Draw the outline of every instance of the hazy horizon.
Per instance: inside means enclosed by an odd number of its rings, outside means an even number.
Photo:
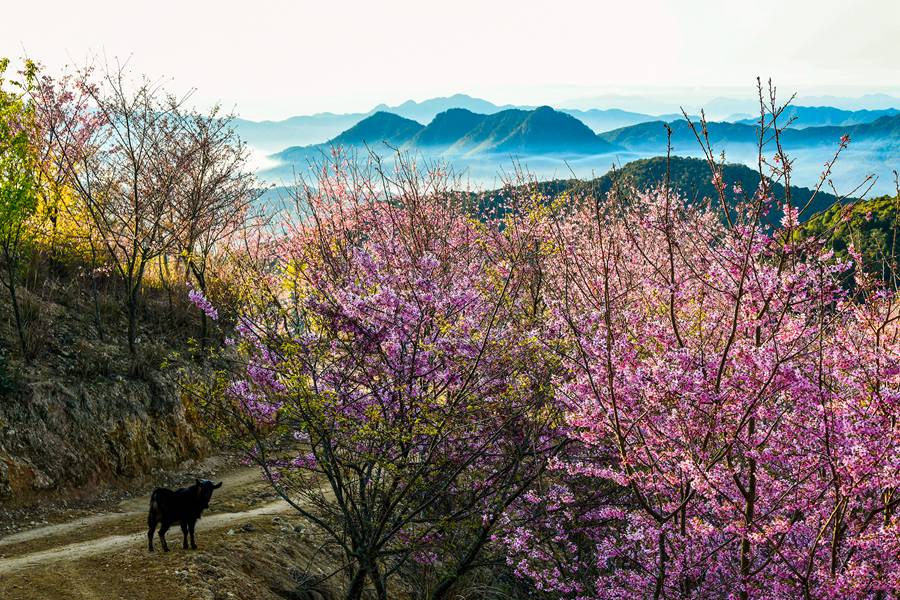
[[[690,0],[676,4],[660,0],[626,3],[561,1],[549,6],[533,1],[479,3],[467,0],[453,4],[395,1],[382,3],[258,2],[251,7],[234,1],[182,3],[164,0],[132,10],[110,0],[87,0],[76,5],[55,0],[44,4],[53,20],[27,18],[28,5],[18,4],[5,8],[6,23],[0,36],[0,56],[31,56],[52,71],[88,60],[127,60],[135,71],[170,80],[174,89],[195,89],[193,100],[201,106],[217,102],[251,120],[271,120],[320,112],[365,112],[375,106],[463,93],[499,104],[548,104],[570,108],[611,108],[589,102],[600,95],[640,96],[663,105],[699,106],[717,97],[753,99],[756,77],[772,77],[784,94],[857,96],[878,93],[900,96],[900,69],[895,24],[900,18],[900,4],[889,0],[758,2],[751,6]],[[622,105],[614,107],[641,112],[641,107]]]
[[[686,88],[682,89],[645,87],[621,88],[583,88],[581,95],[565,96],[551,89],[529,92],[497,98],[460,90],[439,94],[405,98],[398,101],[380,101],[374,104],[357,104],[345,110],[328,109],[258,117],[241,113],[242,118],[255,121],[278,121],[297,116],[312,116],[324,114],[363,114],[383,106],[393,108],[410,101],[417,103],[460,95],[490,102],[498,106],[532,106],[550,105],[559,109],[598,110],[619,109],[631,112],[653,114],[678,113],[683,107],[693,112],[709,104],[724,100],[755,106],[757,102],[755,83],[744,88]],[[825,105],[848,110],[876,110],[888,108],[900,108],[900,87],[874,91],[864,87],[842,87],[820,88],[813,94],[804,89],[796,90],[773,81],[786,96],[796,93],[795,105]],[[740,111],[725,112],[730,115]]]

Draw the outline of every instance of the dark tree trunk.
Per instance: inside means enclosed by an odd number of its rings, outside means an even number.
[[[136,336],[136,309],[131,301],[129,299],[128,308],[128,330],[127,332],[129,351],[132,357],[136,356],[136,344],[135,340]]]
[[[139,257],[140,264],[132,267],[130,271],[131,275],[128,285],[129,292],[127,305],[128,315],[128,341],[130,354],[135,357],[137,353],[136,341],[140,294],[144,270],[146,266],[147,256]]]
[[[455,585],[463,575],[469,571],[489,538],[492,530],[492,527],[483,527],[481,532],[478,537],[474,542],[465,556],[456,567],[453,572],[442,578],[431,597],[435,600],[442,600],[448,597]]]
[[[371,569],[370,576],[376,591],[377,596],[379,600],[388,600],[387,588],[387,584],[376,563]]]
[[[127,305],[128,331],[128,344],[130,353],[134,358],[137,353],[136,341],[137,331],[138,305],[137,299],[138,294],[136,285],[129,285],[130,288]]]
[[[95,324],[100,341],[104,341],[104,333],[102,323],[99,301],[99,293],[96,276],[93,270],[90,274],[91,282],[91,286]],[[91,239],[91,261],[92,269],[95,269],[97,264],[96,250]]]
[[[4,244],[3,250],[7,273],[7,277],[6,286],[10,294],[14,317],[21,350],[24,359],[26,363],[30,363],[30,358],[28,354],[24,326],[18,301],[16,287],[17,264],[14,258],[14,253],[10,248],[11,241],[7,240],[6,244]]]
[[[345,596],[346,600],[359,600],[363,593],[368,575],[367,571],[361,568],[354,573],[348,586],[347,591]]]

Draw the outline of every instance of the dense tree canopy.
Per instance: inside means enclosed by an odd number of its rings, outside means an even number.
[[[500,218],[470,216],[468,203],[436,184],[440,177],[407,170],[367,174],[338,159],[307,196],[306,219],[285,235],[269,298],[244,314],[240,329],[247,370],[229,384],[223,398],[250,439],[247,449],[285,497],[343,545],[353,598],[368,578],[381,597],[389,595],[391,574],[417,561],[428,566],[422,594],[441,598],[480,561],[505,560],[513,571],[553,597],[592,598],[653,597],[872,597],[897,592],[899,433],[897,427],[900,365],[895,295],[875,278],[863,276],[858,256],[838,257],[817,236],[797,239],[797,208],[762,185],[749,194],[713,173],[714,185],[737,188],[728,220],[711,203],[697,203],[664,186],[550,201],[522,186]],[[271,430],[291,435],[301,442],[299,455],[286,459],[272,448]],[[785,215],[776,227],[761,217],[774,205]],[[841,285],[846,273],[857,274],[855,292]]]
[[[883,196],[854,203],[848,206],[835,206],[813,216],[798,232],[800,238],[816,237],[834,250],[839,257],[847,259],[854,255],[858,256],[865,272],[892,286],[897,285],[900,272],[900,240],[898,236],[898,208],[900,204],[900,195],[894,196]]]

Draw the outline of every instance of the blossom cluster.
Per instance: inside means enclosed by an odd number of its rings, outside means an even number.
[[[188,292],[189,301],[202,311],[208,317],[213,320],[218,320],[219,315],[218,311],[209,299],[199,290],[191,288]]]
[[[368,511],[393,510],[382,518],[397,524],[378,544],[388,562],[408,550],[411,562],[439,571],[473,531],[477,552],[502,555],[511,571],[545,593],[565,598],[726,597],[749,598],[876,598],[900,594],[900,429],[900,354],[897,297],[860,277],[854,292],[841,287],[847,271],[861,269],[859,252],[842,262],[816,240],[798,240],[799,209],[761,189],[726,218],[667,190],[633,191],[626,202],[573,198],[564,206],[539,196],[474,218],[439,194],[401,194],[388,202],[368,198],[345,179],[324,177],[310,212],[316,216],[291,230],[281,244],[283,288],[291,291],[297,323],[274,334],[247,315],[238,328],[248,354],[246,368],[230,389],[253,419],[270,424],[282,413],[301,449],[295,458],[273,464],[285,481],[298,472],[324,475],[341,495],[361,504],[382,497]],[[367,473],[357,487],[339,487],[345,473]],[[781,209],[781,223],[759,221],[770,205]],[[344,515],[343,528],[361,527],[354,516]]]

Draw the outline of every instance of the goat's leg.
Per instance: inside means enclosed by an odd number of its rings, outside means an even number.
[[[158,533],[164,552],[168,552],[169,550],[165,537],[165,535],[168,530],[170,526],[170,523],[163,521],[162,525]]]
[[[153,544],[153,540],[157,524],[155,517],[152,512],[148,516],[148,536],[149,550],[151,553],[154,549]]]
[[[186,523],[182,522],[180,526],[183,536],[183,549],[188,549],[188,526]]]
[[[195,541],[195,526],[196,522],[194,521],[189,524],[190,541],[192,549],[198,549]]]

